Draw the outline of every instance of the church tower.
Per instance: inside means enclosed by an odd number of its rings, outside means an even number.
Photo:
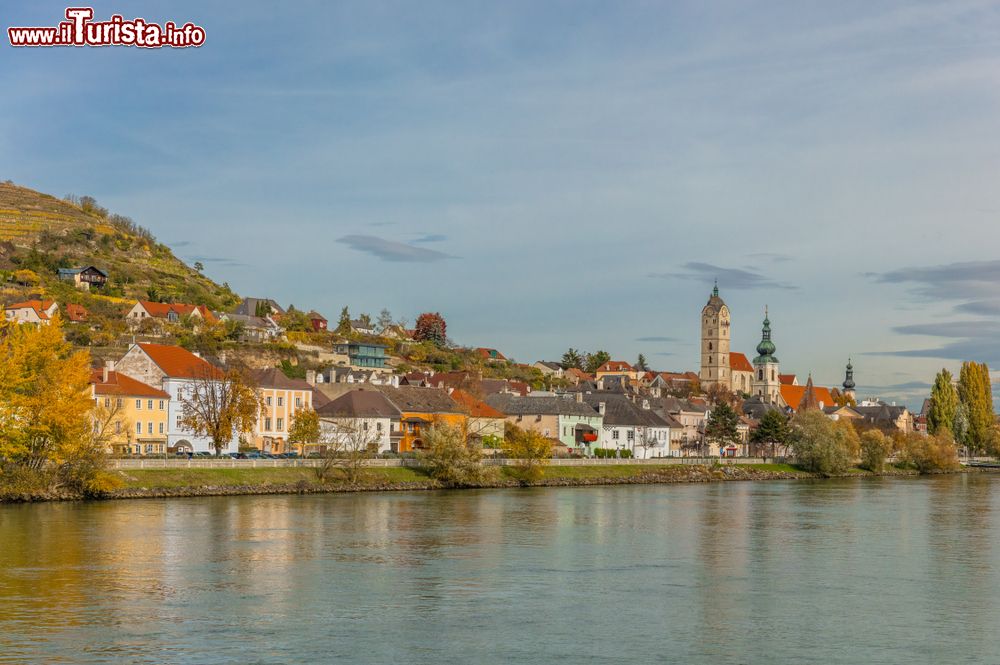
[[[709,299],[701,314],[701,360],[699,377],[702,389],[707,389],[715,385],[721,385],[728,390],[732,390],[732,382],[729,354],[730,350],[730,312],[728,307],[719,295],[718,287],[716,282]]]
[[[766,307],[762,331],[762,339],[756,348],[758,355],[753,361],[754,371],[753,394],[760,397],[766,403],[778,403],[780,395],[779,360],[774,355],[776,348],[771,339],[771,331]]]
[[[853,377],[853,367],[850,357],[846,367],[845,379],[842,385],[844,391],[844,395],[852,402],[856,402],[855,383]]]

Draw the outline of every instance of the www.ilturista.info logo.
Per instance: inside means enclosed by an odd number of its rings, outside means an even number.
[[[204,28],[189,22],[180,27],[171,21],[161,25],[137,18],[126,20],[120,15],[114,15],[107,21],[92,22],[94,13],[91,7],[70,7],[65,10],[66,20],[53,27],[9,27],[7,31],[11,46],[19,47],[88,46],[134,46],[144,48],[174,48],[199,47],[205,42],[206,34]]]

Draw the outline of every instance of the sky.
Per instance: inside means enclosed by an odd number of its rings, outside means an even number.
[[[336,318],[342,306],[376,315],[383,307],[412,323],[421,311],[440,311],[457,344],[493,347],[522,362],[559,358],[568,347],[608,350],[614,358],[632,361],[641,352],[657,370],[698,370],[699,315],[715,279],[733,314],[733,349],[753,357],[766,304],[782,369],[825,385],[840,385],[846,360],[852,357],[860,393],[919,406],[937,370],[971,358],[1000,368],[1000,52],[1000,5],[996,2],[539,2],[119,2],[92,2],[97,20],[118,13],[159,23],[191,21],[206,28],[206,43],[197,49],[56,48],[0,49],[0,178],[56,195],[86,195],[147,227],[185,260],[204,262],[207,274],[244,295],[272,298]],[[35,0],[4,3],[3,25],[50,26],[61,20],[66,5]]]

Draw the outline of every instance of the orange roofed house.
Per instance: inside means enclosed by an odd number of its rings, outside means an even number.
[[[481,441],[489,437],[504,439],[506,415],[469,393],[459,389],[450,391],[450,396],[468,416],[468,431],[470,437]]]
[[[112,452],[116,454],[161,455],[167,452],[169,403],[170,395],[165,391],[142,382],[114,370],[115,364],[110,361],[105,368],[94,370],[90,380],[96,408],[95,417],[109,434]]]
[[[219,381],[224,374],[220,370],[199,356],[180,347],[148,343],[137,343],[116,363],[115,369],[120,373],[169,393],[167,432],[168,451],[185,452],[214,452],[210,438],[196,435],[180,425],[186,401],[197,387],[208,381]],[[229,452],[236,452],[238,448],[238,436],[234,435],[223,449]]]
[[[9,321],[13,321],[19,324],[28,323],[48,325],[50,321],[58,312],[58,305],[52,300],[30,300],[11,304],[5,307],[5,318]]]
[[[129,311],[126,316],[126,321],[131,325],[138,325],[147,319],[175,323],[179,322],[186,317],[190,317],[208,322],[215,322],[216,318],[208,308],[202,305],[195,305],[176,303],[163,303],[147,301],[138,301]]]

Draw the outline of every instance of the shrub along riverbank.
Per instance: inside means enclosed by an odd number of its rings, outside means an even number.
[[[114,472],[121,480],[119,487],[88,497],[108,499],[270,494],[294,494],[447,489],[447,485],[432,477],[422,468],[366,468],[356,483],[349,483],[341,475],[321,482],[311,468],[248,468],[123,470]],[[814,479],[827,477],[784,464],[761,464],[757,465],[676,465],[546,466],[537,480],[526,482],[518,477],[516,469],[509,467],[497,469],[497,473],[466,488],[562,487],[601,485],[683,483],[765,480]],[[88,498],[80,493],[64,491],[59,493],[7,496],[6,501],[32,501],[77,499]],[[913,469],[888,466],[878,474],[855,468],[836,477],[918,475]]]

